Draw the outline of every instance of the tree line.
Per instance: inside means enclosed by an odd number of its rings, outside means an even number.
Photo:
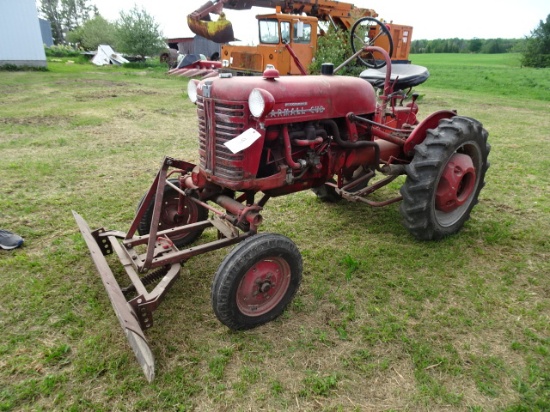
[[[426,53],[474,53],[493,54],[514,52],[520,49],[526,41],[526,39],[504,39],[500,38],[492,39],[480,39],[476,38],[468,40],[466,39],[453,38],[451,39],[420,40],[413,40],[411,44],[411,53],[417,54]]]
[[[504,39],[500,38],[492,39],[478,39],[476,38],[469,40],[455,38],[451,39],[419,40],[413,40],[411,44],[411,53],[479,53],[490,54],[516,52],[522,54],[521,64],[528,67],[534,67],[539,68],[550,67],[550,13],[545,21],[541,20],[536,28],[532,31],[530,35],[522,39]]]

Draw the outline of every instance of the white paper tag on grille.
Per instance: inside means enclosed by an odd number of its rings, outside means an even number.
[[[231,151],[231,152],[235,154],[251,146],[261,135],[259,132],[252,128],[249,128],[241,134],[223,144]]]

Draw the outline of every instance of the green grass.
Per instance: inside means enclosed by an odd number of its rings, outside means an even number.
[[[247,332],[231,332],[217,321],[210,306],[210,283],[227,250],[216,251],[188,261],[179,280],[155,314],[155,326],[147,332],[158,367],[155,382],[147,384],[124,337],[70,210],[81,212],[91,226],[127,230],[137,204],[166,154],[193,162],[198,161],[195,107],[186,99],[186,81],[153,68],[133,69],[61,62],[50,62],[48,72],[2,72],[0,78],[0,225],[25,237],[24,248],[0,252],[0,330],[0,411],[202,411],[206,410],[383,411],[550,411],[550,243],[550,165],[549,70],[530,71],[513,63],[514,55],[415,55],[412,62],[428,66],[432,77],[418,88],[422,117],[438,109],[457,109],[459,114],[480,119],[489,132],[492,148],[486,186],[471,217],[460,234],[440,242],[417,242],[402,228],[397,204],[376,210],[356,203],[323,204],[310,191],[270,200],[266,207],[261,231],[281,233],[292,238],[302,253],[304,264],[303,285],[288,311],[277,321]],[[531,83],[513,84],[524,76],[533,78]]]
[[[550,76],[547,69],[539,69],[520,67],[520,54],[507,53],[490,55],[476,54],[421,54],[411,55],[410,59],[415,64],[427,67],[431,75],[426,84],[431,87],[440,89],[470,91],[475,94],[506,97],[512,100],[522,100],[526,98],[535,100],[550,101]]]

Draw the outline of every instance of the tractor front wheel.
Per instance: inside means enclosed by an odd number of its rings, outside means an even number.
[[[194,202],[186,196],[183,196],[183,202],[182,213],[178,213],[180,194],[170,186],[166,185],[164,189],[162,204],[158,226],[159,231],[173,228],[201,221],[206,220],[208,216],[208,210]],[[172,242],[179,248],[186,246],[196,240],[202,233],[204,229],[197,229],[178,234],[173,236],[169,236]],[[138,233],[141,235],[149,234],[154,208],[154,196],[149,205],[138,226]],[[179,183],[178,179],[168,179],[171,183],[179,187]],[[138,211],[141,206],[145,197],[145,195],[141,200],[138,206]]]
[[[302,273],[302,260],[301,255],[295,244],[285,236],[275,234],[265,233],[253,236],[240,243],[228,254],[219,267],[213,281],[211,296],[214,311],[218,319],[225,325],[234,330],[241,330],[253,328],[269,322],[282,314],[286,307],[292,300],[300,285]]]
[[[425,140],[416,146],[413,160],[406,168],[407,179],[401,189],[403,199],[400,208],[404,221],[404,225],[415,238],[422,240],[437,240],[456,233],[460,230],[469,217],[472,209],[478,201],[479,194],[485,183],[485,175],[489,165],[487,158],[491,147],[487,141],[488,133],[477,120],[457,116],[450,119],[442,119],[437,128],[428,130]]]

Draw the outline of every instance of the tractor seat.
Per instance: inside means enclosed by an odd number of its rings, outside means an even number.
[[[429,76],[429,72],[427,68],[422,66],[411,64],[393,64],[390,78],[393,83],[397,79],[394,90],[407,89],[421,84],[427,80]],[[361,72],[359,77],[367,81],[377,88],[383,88],[386,74],[386,66],[378,69],[370,68]]]

